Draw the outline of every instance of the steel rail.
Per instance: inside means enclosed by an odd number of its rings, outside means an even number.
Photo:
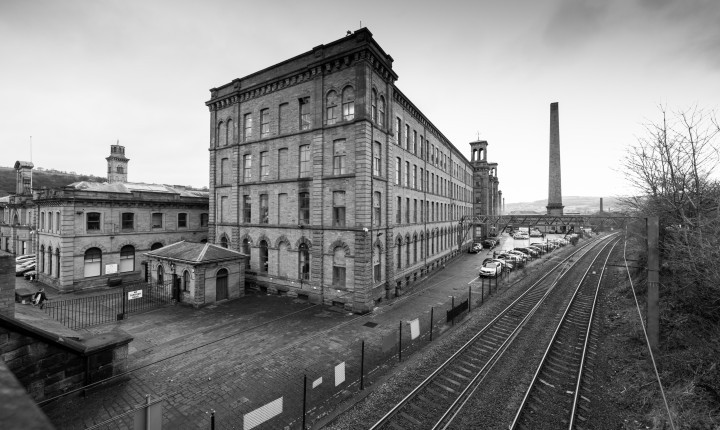
[[[550,353],[554,346],[558,335],[566,322],[571,309],[576,302],[576,299],[584,281],[593,265],[602,252],[611,242],[607,242],[603,247],[588,267],[578,285],[561,318],[546,349],[520,405],[513,420],[509,428],[511,430],[517,429],[520,423],[521,416],[523,413],[533,390],[537,385],[540,373],[546,366]],[[596,302],[597,295],[604,271],[604,264],[603,269],[599,278],[592,306],[593,310]],[[606,258],[605,263],[608,261],[610,254],[619,241],[618,239],[613,245]],[[592,319],[588,319],[588,327],[591,327]],[[581,357],[585,356],[586,350],[584,349]],[[589,328],[587,332],[589,337]]]
[[[471,348],[485,334],[491,334],[490,330],[500,327],[499,321],[504,317],[513,318],[519,318],[519,316],[513,316],[510,312],[520,307],[522,301],[529,298],[533,299],[531,309],[522,311],[525,316],[519,323],[515,323],[514,328],[510,334],[503,334],[505,340],[499,346],[491,345],[493,353],[484,366],[476,373],[481,375],[496,356],[508,345],[508,341],[514,339],[519,326],[523,326],[527,319],[527,315],[535,310],[554,287],[560,277],[566,273],[563,266],[581,253],[580,257],[570,267],[574,266],[579,260],[583,256],[597,245],[612,236],[601,237],[598,241],[587,243],[554,266],[546,271],[544,275],[511,303],[485,326],[446,360],[413,390],[409,393],[369,429],[374,430],[386,424],[413,400],[423,390],[438,378],[440,374]],[[559,268],[562,269],[551,285],[545,291],[537,287]],[[543,294],[540,298],[532,295]],[[473,380],[477,381],[477,375]],[[467,387],[463,392],[467,391]]]

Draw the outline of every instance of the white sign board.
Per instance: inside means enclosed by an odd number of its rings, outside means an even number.
[[[132,291],[128,292],[128,300],[136,299],[138,298],[142,298],[142,290],[135,290],[137,291]]]
[[[105,273],[108,274],[114,274],[118,272],[118,264],[114,263],[112,264],[107,264],[106,266]]]

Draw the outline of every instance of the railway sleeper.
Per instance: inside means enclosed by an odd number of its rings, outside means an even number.
[[[450,376],[443,375],[439,377],[450,383],[457,386],[462,387],[463,385],[463,384],[455,379],[448,377]],[[464,378],[462,379],[468,379],[466,378],[462,377]]]
[[[448,373],[455,376],[460,379],[466,381],[470,379],[470,377],[461,374],[450,370],[448,370]],[[458,385],[460,385],[459,383]]]
[[[399,415],[403,418],[411,423],[416,426],[419,426],[423,423],[405,412],[400,412]]]
[[[457,392],[456,390],[437,381],[435,381],[434,384],[435,386],[440,388],[450,393],[456,394]]]

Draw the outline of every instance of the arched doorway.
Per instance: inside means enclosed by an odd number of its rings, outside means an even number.
[[[221,269],[217,272],[216,279],[216,301],[224,300],[228,298],[228,271],[225,269]]]

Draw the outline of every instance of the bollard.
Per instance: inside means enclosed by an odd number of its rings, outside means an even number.
[[[402,321],[400,321],[399,324],[399,341],[398,356],[399,362],[401,362],[402,356]]]
[[[360,371],[361,375],[360,376],[360,390],[364,390],[364,348],[365,342],[366,341],[362,340],[361,349],[361,354]]]
[[[211,409],[211,430],[214,430],[215,428],[215,411]]]
[[[308,375],[304,374],[303,391],[303,404],[302,425],[302,430],[305,430],[306,426],[306,410],[307,398],[306,400],[307,394],[307,376]]]
[[[431,307],[430,318],[430,342],[432,342],[433,338],[433,323],[434,311],[434,307]]]

